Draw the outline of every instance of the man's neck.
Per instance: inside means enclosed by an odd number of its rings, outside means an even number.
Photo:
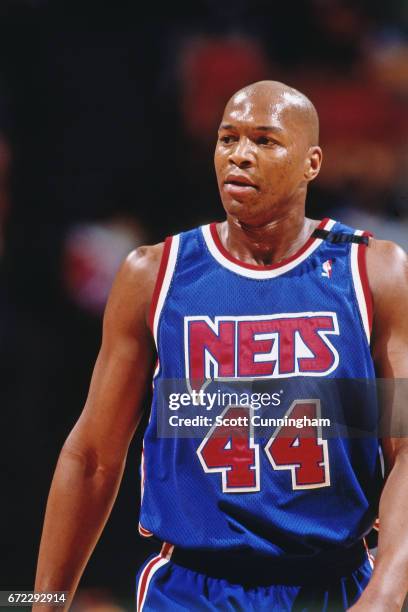
[[[245,263],[256,265],[269,265],[278,263],[296,253],[309,238],[319,223],[304,216],[304,211],[278,218],[258,226],[250,226],[240,222],[235,218],[227,216],[227,221],[218,226],[221,242],[231,255]]]

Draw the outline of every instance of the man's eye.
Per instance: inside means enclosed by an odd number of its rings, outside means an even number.
[[[234,137],[230,135],[223,135],[225,136],[220,136],[219,140],[223,143],[225,144],[229,144],[234,141]]]
[[[264,136],[260,136],[257,140],[257,144],[260,145],[268,145],[275,144],[273,140],[271,138]]]

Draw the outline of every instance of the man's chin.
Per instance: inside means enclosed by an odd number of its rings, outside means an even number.
[[[253,214],[253,212],[259,210],[259,203],[257,202],[257,198],[248,196],[239,199],[237,198],[223,198],[223,205],[226,212],[234,216],[238,214],[249,215]]]
[[[254,201],[250,202],[246,201],[244,202],[240,202],[236,200],[232,200],[234,201],[223,202],[225,213],[226,211],[227,215],[234,218],[241,223],[250,224],[256,224],[260,219],[260,215],[264,216],[264,211],[262,211],[260,206]]]

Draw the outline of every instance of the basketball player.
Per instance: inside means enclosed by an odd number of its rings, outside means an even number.
[[[331,219],[317,221],[304,217],[307,184],[318,175],[323,155],[318,145],[318,118],[312,103],[301,93],[279,82],[263,81],[239,90],[226,105],[215,150],[215,168],[226,220],[167,239],[164,244],[139,249],[128,257],[117,277],[106,309],[102,342],[84,411],[63,447],[50,492],[40,550],[36,591],[69,590],[71,599],[112,507],[121,479],[129,444],[140,420],[141,402],[158,352],[152,412],[144,439],[143,486],[140,533],[163,542],[161,553],[148,560],[138,574],[137,610],[317,610],[400,611],[408,586],[408,441],[403,438],[387,438],[382,443],[388,477],[381,492],[377,438],[325,439],[319,430],[307,439],[296,438],[290,428],[270,432],[267,440],[217,438],[210,427],[202,440],[161,438],[157,435],[158,385],[162,379],[204,379],[213,374],[227,379],[312,377],[333,378],[403,378],[408,376],[407,257],[394,243],[372,239]],[[290,405],[280,405],[280,415],[316,416],[328,409],[324,401],[292,398]],[[362,540],[375,521],[379,496],[380,533],[374,572]],[[372,408],[364,398],[355,408],[368,414]],[[170,142],[164,144],[164,157],[172,154]]]

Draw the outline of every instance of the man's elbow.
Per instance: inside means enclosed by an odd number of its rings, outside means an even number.
[[[70,465],[75,466],[76,471],[80,471],[84,479],[102,479],[106,480],[115,479],[124,471],[125,459],[118,456],[114,457],[107,453],[99,450],[94,446],[91,445],[79,444],[70,436],[65,443],[61,451],[58,463],[62,465],[65,469]]]

